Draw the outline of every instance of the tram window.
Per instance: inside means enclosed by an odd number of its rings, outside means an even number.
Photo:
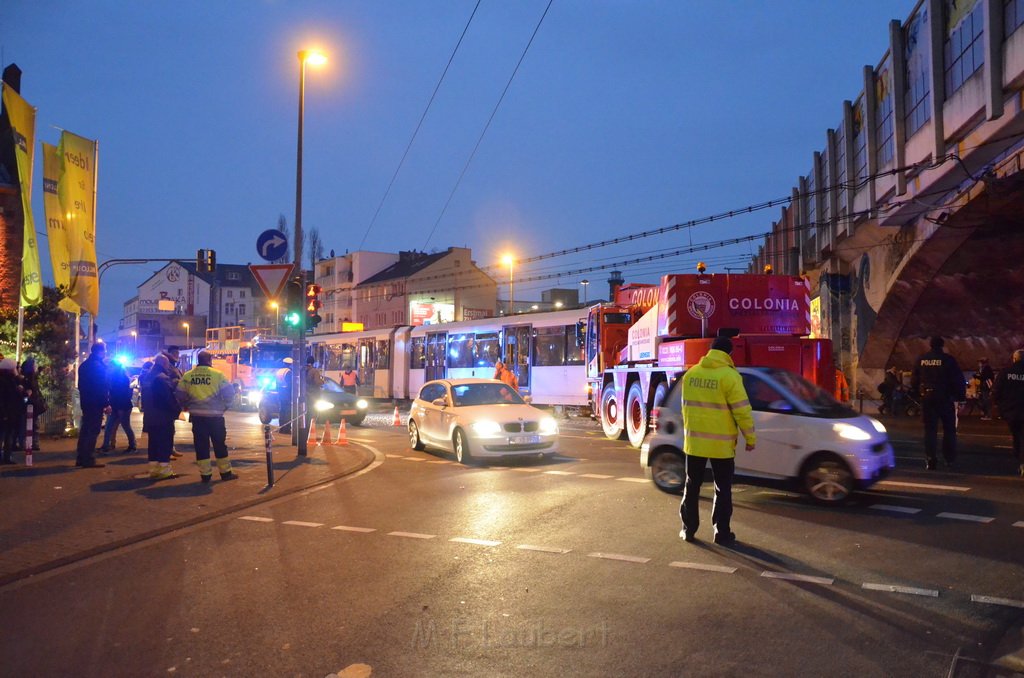
[[[448,354],[447,367],[452,368],[470,368],[474,367],[474,357],[475,335],[471,334],[454,334],[448,336]]]
[[[476,335],[475,367],[490,367],[494,366],[500,356],[500,344],[498,332],[492,333],[482,333]]]
[[[390,350],[388,340],[376,340],[375,363],[375,369],[388,369],[390,366]]]
[[[581,328],[577,325],[565,326],[567,348],[564,365],[584,365],[584,347],[581,339]]]
[[[606,324],[625,324],[627,325],[631,323],[631,317],[629,313],[606,313],[603,317],[603,322]]]
[[[411,356],[410,366],[414,369],[421,369],[425,367],[426,360],[425,355],[425,337],[413,337],[410,344]]]
[[[566,333],[563,325],[557,327],[537,328],[534,333],[533,366],[560,366],[565,364]]]

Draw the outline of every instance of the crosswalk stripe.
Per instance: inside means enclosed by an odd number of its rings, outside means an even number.
[[[957,486],[907,482],[886,480],[880,481],[875,486],[903,487],[940,490],[958,492],[965,492],[970,491],[970,487]]]
[[[471,538],[456,537],[448,540],[452,542],[462,543],[485,546],[496,546],[501,544],[501,541],[487,540]]]
[[[589,473],[587,474],[582,474],[578,477],[584,478],[597,479],[609,479],[615,477],[611,475],[595,474]]]
[[[547,474],[565,476],[576,475],[575,473],[563,471],[556,471],[552,470],[550,471],[545,471],[542,473]]]
[[[897,585],[873,583],[863,583],[862,588],[869,590],[873,590],[889,592],[900,593],[933,597],[938,597],[939,593],[937,590]]]
[[[646,563],[650,561],[650,558],[648,558],[619,554],[598,552],[588,553],[588,557],[590,557],[636,563]]]
[[[832,585],[834,582],[834,578],[798,574],[781,572],[763,571],[761,577],[819,584],[826,585]]]
[[[882,504],[876,504],[869,507],[873,509],[891,512],[910,514],[914,514],[919,513],[922,509]]]
[[[1012,524],[1015,527],[1024,527],[1024,521],[1018,521]]]
[[[994,518],[990,517],[950,512],[940,512],[936,517],[973,522],[988,523],[992,522]]]
[[[333,530],[338,530],[365,533],[374,532],[377,530],[374,528],[357,527],[353,526],[339,525],[331,528]]]
[[[389,531],[388,536],[404,537],[408,538],[423,539],[432,539],[437,535],[433,535],[417,533],[395,531],[390,533]]]
[[[571,549],[567,549],[552,547],[529,545],[517,545],[516,549],[558,554],[570,553]]]
[[[735,573],[738,568],[729,566],[722,566],[690,562],[674,561],[668,564],[672,567],[690,569],[731,574]]]
[[[511,468],[512,471],[528,473],[537,473],[543,470],[539,468]]]
[[[319,527],[323,526],[323,523],[310,522],[290,520],[291,521],[284,521],[283,524],[288,525],[308,527]]]
[[[972,594],[971,599],[972,602],[984,603],[1021,608],[1024,608],[1024,601],[995,597],[976,595]]]
[[[639,483],[648,483],[647,479],[643,478],[625,477],[620,477],[615,480],[621,481]]]
[[[238,519],[256,522],[262,522],[267,523],[275,521],[271,518],[256,516],[242,516]]]

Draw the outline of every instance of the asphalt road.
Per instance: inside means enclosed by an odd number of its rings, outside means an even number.
[[[924,472],[910,422],[893,422],[901,471],[841,508],[820,508],[784,488],[738,484],[733,526],[741,543],[731,549],[679,540],[678,499],[658,492],[643,478],[635,450],[604,438],[586,421],[563,426],[563,454],[553,461],[521,460],[498,465],[462,467],[444,455],[410,451],[404,432],[381,415],[348,432],[351,442],[368,446],[378,459],[363,472],[307,493],[277,500],[0,589],[0,654],[4,675],[201,676],[216,675],[535,676],[791,676],[796,675],[947,676],[957,656],[962,675],[973,675],[969,659],[988,659],[1007,628],[1024,614],[1024,482],[1012,475],[1000,428],[964,426],[963,473]],[[242,438],[251,415],[238,415],[229,428]],[[702,503],[704,539],[710,539],[710,501]]]

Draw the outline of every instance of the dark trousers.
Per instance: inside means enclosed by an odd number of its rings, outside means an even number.
[[[152,462],[169,463],[174,441],[175,425],[173,421],[169,423],[157,425],[150,424],[147,428],[148,438],[148,460]]]
[[[77,445],[77,463],[91,463],[94,459],[97,440],[102,430],[103,407],[90,406],[83,407]]]
[[[129,448],[136,448],[136,441],[134,431],[132,430],[130,418],[132,409],[115,409],[108,415],[104,435],[103,448],[111,448],[116,442],[116,438],[117,430],[119,426],[123,429],[127,437]]]
[[[10,420],[0,419],[0,455],[2,455],[2,460],[6,462],[11,462],[13,457],[13,452],[17,436],[17,419],[11,418]]]
[[[192,427],[194,444],[197,460],[208,460],[210,456],[210,449],[211,441],[217,459],[227,458],[228,454],[226,443],[226,428],[224,416],[200,416],[189,414]]]
[[[699,526],[699,498],[707,462],[710,460],[715,487],[712,517],[712,522],[716,533],[729,534],[732,511],[732,482],[735,469],[735,458],[709,458],[690,455],[685,455],[685,471],[686,475],[683,498],[680,507],[680,513],[684,529],[690,533],[696,533]]]
[[[955,404],[951,401],[937,401],[925,399],[922,403],[922,415],[924,427],[924,441],[926,458],[930,464],[935,464],[937,460],[937,447],[938,425],[941,420],[943,430],[942,453],[945,461],[950,464],[955,462],[957,454],[956,444],[957,440],[956,425]]]
[[[1012,437],[1012,450],[1015,457],[1019,464],[1024,464],[1024,418],[1020,419],[1011,419],[1007,421]]]

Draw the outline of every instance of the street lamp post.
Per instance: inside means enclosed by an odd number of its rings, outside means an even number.
[[[187,322],[182,322],[182,326],[186,331],[186,343],[189,349],[193,348],[191,345],[190,334],[190,324]]]
[[[280,331],[280,326],[279,322],[280,318],[279,314],[280,304],[276,301],[271,301],[269,306],[275,310],[275,324],[274,333],[279,335]]]
[[[298,56],[300,65],[299,76],[296,194],[294,230],[294,266],[295,272],[303,283],[302,264],[303,243],[302,224],[302,186],[303,152],[304,97],[306,64],[319,65],[326,63],[326,56],[318,50],[300,50]],[[292,427],[293,432],[297,430],[296,444],[299,456],[306,456],[307,450],[305,399],[306,383],[304,378],[305,328],[304,321],[300,319],[295,345],[292,370],[294,406],[292,411],[298,415],[298,427]]]
[[[584,292],[583,300],[583,304],[586,305],[587,301],[587,289],[590,283],[590,281],[586,279],[580,280],[580,284],[583,288],[583,294]]]
[[[511,254],[507,254],[503,256],[502,260],[509,268],[509,316],[514,315],[514,293],[513,272],[515,260]]]

